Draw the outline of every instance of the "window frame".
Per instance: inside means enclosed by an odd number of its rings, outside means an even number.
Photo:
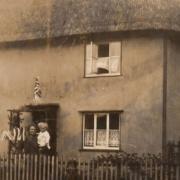
[[[121,76],[122,74],[122,41],[120,40],[118,41],[112,41],[106,42],[108,41],[102,42],[92,42],[92,41],[88,43],[85,43],[84,48],[84,76],[85,78],[98,77],[104,77]],[[108,63],[110,66],[110,59],[113,58],[119,58],[119,69],[117,73],[113,73],[112,74],[111,69],[109,65],[108,70],[110,72],[106,73],[95,73],[87,74],[87,59],[90,59],[88,58],[87,57],[87,46],[88,44],[91,45],[91,58],[90,56],[91,60],[90,60],[92,64],[93,60],[93,44],[97,46],[105,44],[108,44],[109,46],[109,57],[96,57],[99,59],[103,58],[107,58],[108,59]],[[120,44],[120,52],[119,56],[111,56],[110,53],[110,43],[116,43],[119,42]],[[92,66],[91,69],[92,71]]]
[[[87,111],[82,113],[82,144],[82,148],[85,150],[120,150],[121,148],[121,113],[124,111],[97,111],[99,112],[91,111]],[[119,143],[118,147],[113,147],[109,146],[109,142],[110,122],[109,118],[110,114],[110,113],[114,113],[114,112],[119,114],[119,125],[118,129],[119,133]],[[97,133],[97,114],[102,114],[106,114],[107,119],[106,120],[106,146],[100,146],[96,145],[96,141],[97,141],[96,137]],[[89,114],[93,114],[94,118],[93,116],[94,125],[93,134],[94,135],[93,146],[85,146],[85,115],[89,113]]]

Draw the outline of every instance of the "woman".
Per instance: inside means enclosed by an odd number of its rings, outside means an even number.
[[[24,152],[30,154],[37,154],[38,152],[38,145],[37,140],[36,127],[33,125],[32,124],[29,128],[29,133],[25,140],[24,145]]]

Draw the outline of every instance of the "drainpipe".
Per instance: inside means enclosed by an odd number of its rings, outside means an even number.
[[[167,42],[167,37],[164,37],[163,44],[163,101],[162,118],[162,154],[164,159],[166,154],[167,138],[167,54],[168,56],[167,51],[167,46],[168,40]]]

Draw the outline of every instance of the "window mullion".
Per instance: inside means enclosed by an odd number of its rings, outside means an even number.
[[[93,44],[91,40],[91,74],[93,71],[93,62],[94,64],[93,59]]]
[[[85,140],[85,136],[84,138],[85,134],[84,132],[85,130],[85,114],[83,114],[83,143],[82,143],[84,148],[85,144],[84,143]]]
[[[108,62],[109,74],[111,74],[111,69],[110,62],[112,54],[111,53],[111,43],[109,43],[109,53]]]
[[[94,147],[96,147],[96,139],[97,125],[97,114],[94,114]]]
[[[107,119],[106,124],[107,122],[106,135],[106,146],[109,147],[109,112],[107,115]]]
[[[119,114],[119,150],[121,150],[121,114]]]
[[[111,58],[109,54],[108,61],[108,66],[109,74],[111,74],[110,62]]]

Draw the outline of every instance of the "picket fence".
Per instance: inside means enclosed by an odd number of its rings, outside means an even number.
[[[180,165],[177,163],[172,163],[164,161],[159,157],[151,156],[149,155],[141,157],[127,155],[125,156],[98,157],[93,159],[69,158],[55,156],[37,155],[15,154],[8,154],[0,157],[0,180],[180,180]]]

